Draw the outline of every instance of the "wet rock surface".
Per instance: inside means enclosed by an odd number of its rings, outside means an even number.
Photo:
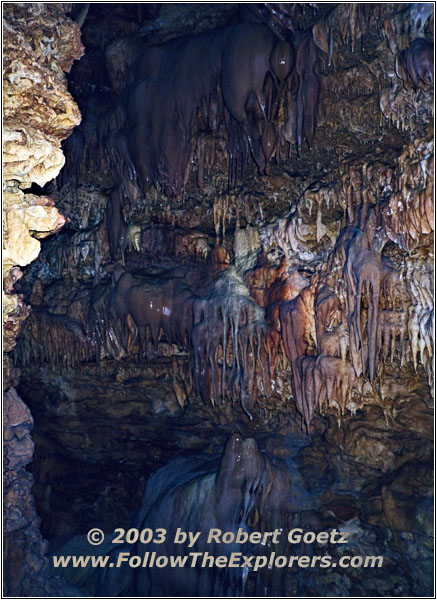
[[[384,567],[376,569],[278,569],[203,582],[189,591],[253,595],[418,595],[432,587],[433,319],[433,148],[431,128],[433,92],[428,60],[434,14],[418,15],[419,5],[292,5],[275,10],[254,5],[239,15],[225,5],[183,13],[177,24],[161,5],[117,7],[112,19],[92,4],[82,29],[86,53],[73,68],[69,82],[84,119],[64,145],[67,164],[57,181],[43,188],[67,220],[59,234],[42,241],[42,251],[17,282],[23,305],[33,307],[12,357],[22,374],[18,389],[34,417],[35,458],[28,468],[35,480],[34,493],[42,531],[54,552],[69,542],[79,549],[89,528],[128,527],[139,507],[158,523],[159,509],[144,505],[143,487],[183,469],[178,460],[209,462],[218,474],[220,457],[232,433],[255,441],[260,471],[251,502],[235,514],[231,525],[257,529],[301,527],[318,532],[340,527],[351,534],[347,548],[280,545],[282,555],[318,553],[384,556]],[[255,31],[261,60],[268,58],[256,102],[250,90],[177,92],[169,88],[179,120],[154,103],[143,121],[153,123],[149,156],[141,154],[137,127],[144,126],[129,103],[144,83],[157,86],[154,76],[137,80],[139,56],[145,70],[151,45],[162,77],[169,77],[169,61],[178,47],[184,70],[198,62],[196,50],[206,30],[216,28],[217,47],[225,46],[221,73],[229,87],[239,62],[232,58],[245,43],[245,31]],[[96,595],[110,581],[64,572],[70,583]],[[130,594],[174,592],[153,580],[126,584]],[[280,498],[287,480],[298,498],[293,506],[269,505],[267,498]],[[213,502],[200,481],[182,493],[193,504],[208,496],[206,511]],[[294,61],[282,84],[274,57],[280,52]],[[176,119],[173,137],[157,126],[166,117]],[[180,136],[186,145],[186,157],[172,154]],[[188,38],[178,38],[194,20],[198,25]],[[11,440],[11,446],[28,450],[29,442]],[[248,120],[231,103],[236,94]],[[55,219],[41,231],[56,231],[60,223]],[[118,47],[125,48],[125,64],[118,63]],[[170,488],[163,504],[173,507]],[[250,146],[255,130],[260,146]],[[79,17],[80,7],[73,5],[72,16]],[[19,326],[10,325],[14,340]]]

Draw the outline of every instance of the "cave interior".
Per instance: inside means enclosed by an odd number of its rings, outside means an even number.
[[[8,401],[27,404],[26,433],[34,442],[33,456],[25,467],[43,541],[29,553],[12,550],[31,544],[18,526],[10,535],[9,557],[38,555],[44,582],[57,581],[59,595],[172,596],[430,596],[433,589],[433,338],[434,193],[433,184],[433,3],[262,3],[76,3],[58,5],[79,30],[84,52],[65,76],[68,90],[80,110],[81,122],[61,144],[66,163],[56,178],[29,184],[24,193],[51,200],[64,219],[56,233],[43,239],[39,256],[8,281],[7,294],[18,294],[27,311],[11,348]],[[298,567],[248,568],[54,569],[51,554],[91,554],[86,533],[95,526],[105,532],[106,542],[91,551],[116,557],[121,550],[179,555],[189,550],[172,542],[175,528],[203,532],[193,549],[218,555],[239,551],[256,556],[284,555],[383,556],[381,568]],[[278,543],[207,545],[206,532],[213,527],[229,532],[282,530]],[[167,529],[166,543],[114,547],[111,541],[115,528]],[[315,532],[344,531],[349,544],[289,543],[286,533],[295,528]],[[25,595],[17,568],[9,567],[9,594]]]

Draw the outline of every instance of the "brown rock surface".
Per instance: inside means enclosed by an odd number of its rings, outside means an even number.
[[[106,114],[107,103],[123,85],[127,65],[117,57],[117,47],[129,48],[129,36],[141,30],[149,43],[169,40],[193,22],[194,7],[174,6],[162,11],[173,18],[164,30],[157,10],[117,4],[112,12],[91,4],[84,28],[88,56],[73,69],[71,80],[85,119],[64,146],[68,159],[57,186],[48,191],[70,224],[42,243],[43,250],[18,281],[19,271],[10,271],[6,283],[9,326],[8,347],[12,347],[26,301],[33,307],[13,356],[23,373],[18,391],[30,406],[35,420],[35,459],[29,468],[35,477],[35,496],[44,534],[56,546],[96,525],[108,530],[128,524],[150,475],[182,454],[214,461],[232,432],[255,438],[264,455],[283,459],[301,494],[298,505],[276,506],[267,517],[262,506],[248,515],[250,527],[304,525],[315,532],[341,526],[350,533],[349,553],[384,556],[384,569],[312,571],[303,579],[295,568],[248,575],[245,591],[257,595],[358,595],[418,595],[431,584],[433,361],[433,199],[432,86],[426,77],[408,91],[394,70],[395,53],[408,47],[416,33],[431,41],[433,16],[418,24],[415,5],[280,5],[251,8],[251,12],[279,34],[290,20],[309,31],[317,48],[314,66],[321,88],[314,139],[297,153],[292,137],[282,135],[294,120],[293,90],[290,103],[281,100],[274,123],[279,136],[266,175],[261,175],[239,135],[230,138],[225,126],[210,127],[201,102],[190,141],[193,153],[185,169],[184,194],[170,198],[164,194],[165,178],[141,189],[134,170],[126,171],[126,131],[101,139],[101,132],[123,116],[120,112]],[[61,223],[49,201],[21,209],[42,214],[40,238]],[[23,245],[9,247],[10,265],[18,265],[19,249],[37,252],[23,222]],[[310,90],[315,78],[305,62],[297,66]],[[283,545],[284,555],[296,554],[296,547]],[[243,155],[242,164],[233,163],[236,148]],[[399,48],[386,39],[395,30]],[[223,17],[212,10],[211,27]],[[21,461],[20,441],[12,443],[17,447],[16,465]],[[23,297],[14,301],[14,281]],[[338,558],[345,549],[328,548]],[[180,29],[173,17],[181,11]]]
[[[31,311],[20,294],[15,293],[14,285],[22,273],[16,266],[26,266],[38,256],[41,247],[38,239],[56,232],[64,225],[65,219],[54,206],[54,202],[49,198],[22,192],[33,184],[42,186],[57,176],[65,161],[60,144],[80,122],[80,111],[68,91],[65,74],[83,53],[79,29],[66,15],[69,4],[9,3],[3,6],[3,187],[4,191],[3,252],[3,314],[4,352],[10,352],[13,348],[22,323]],[[32,492],[33,478],[24,468],[32,460],[34,445],[30,434],[33,424],[30,412],[11,385],[16,384],[16,373],[5,358],[5,386],[10,388],[4,396],[5,454],[5,487],[4,506],[6,595],[45,595],[48,574],[47,547],[39,531],[39,519],[35,509]]]

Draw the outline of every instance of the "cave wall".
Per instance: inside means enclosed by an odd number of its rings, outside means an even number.
[[[79,59],[83,53],[79,28],[66,15],[69,4],[10,4],[3,5],[3,215],[3,316],[4,352],[9,354],[14,347],[23,322],[29,314],[31,308],[13,286],[22,275],[21,269],[37,258],[40,251],[40,239],[59,231],[66,222],[50,197],[30,192],[33,185],[41,187],[58,175],[65,161],[60,144],[81,121],[80,112],[68,90],[65,73],[69,71],[74,60]],[[45,556],[48,545],[41,535],[39,529],[40,520],[36,511],[32,493],[33,477],[25,468],[33,459],[34,445],[31,436],[33,421],[31,413],[16,391],[19,373],[11,363],[8,354],[4,356],[4,398],[3,402],[4,428],[4,561],[6,577],[5,595],[47,595],[48,560]]]
[[[387,589],[415,593],[428,584],[430,571],[433,386],[433,141],[431,123],[433,92],[430,53],[433,17],[426,5],[295,5],[277,12],[257,6],[247,16],[220,5],[203,18],[188,11],[175,18],[151,8],[142,13],[118,4],[111,18],[91,6],[82,29],[86,55],[73,69],[69,81],[83,115],[83,123],[65,143],[66,167],[48,193],[69,221],[60,233],[45,242],[43,251],[18,284],[32,311],[14,355],[23,373],[19,389],[36,419],[35,493],[45,536],[58,545],[92,527],[128,526],[149,475],[182,452],[218,454],[233,430],[257,439],[264,453],[296,460],[307,490],[318,490],[319,503],[307,522],[319,529],[329,513],[358,515],[357,536],[386,549],[396,566],[385,582]],[[185,74],[204,57],[205,39],[217,41],[220,78],[202,88],[181,90]],[[259,40],[250,56],[264,65],[245,89],[238,85],[228,97],[222,87],[243,74],[238,59],[248,38]],[[380,576],[365,584],[352,577],[346,583],[333,573],[331,584],[336,591],[382,591]],[[279,48],[288,62],[283,87],[271,63]],[[270,588],[289,595],[295,584],[279,578]],[[152,63],[160,77],[145,73]],[[320,591],[312,581],[306,592]],[[258,85],[256,103],[250,87]],[[242,112],[231,104],[236,95]],[[418,558],[423,571],[412,568]]]

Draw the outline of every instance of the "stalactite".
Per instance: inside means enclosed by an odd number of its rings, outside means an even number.
[[[351,358],[357,376],[363,374],[373,380],[376,374],[377,338],[377,332],[382,274],[381,256],[369,248],[369,242],[361,230],[357,230],[347,249],[347,258],[344,273],[347,289],[348,310],[349,314],[348,323],[351,346]],[[367,315],[366,322],[367,342],[364,338],[361,326],[361,312],[362,294],[367,300]]]
[[[229,170],[229,187],[233,188],[244,176],[250,155],[262,175],[269,170],[272,157],[277,154],[279,110],[288,87],[288,110],[293,112],[293,105],[297,102],[296,124],[289,118],[286,139],[296,139],[299,151],[304,137],[311,146],[317,124],[320,85],[318,49],[310,34],[299,37],[290,32],[278,38],[264,24],[242,23],[144,49],[127,76],[128,83],[111,107],[107,108],[107,96],[99,103],[96,94],[90,96],[83,105],[84,123],[66,143],[68,166],[65,176],[73,172],[76,180],[84,169],[80,166],[82,154],[87,161],[87,168],[98,169],[106,165],[114,182],[122,185],[131,202],[148,193],[152,184],[158,182],[168,196],[183,196],[189,177],[192,162],[197,163],[197,184],[203,190],[205,174],[211,170],[215,160],[214,141],[210,134],[221,129],[226,132]],[[83,149],[89,151],[91,139],[99,146],[86,157]],[[134,53],[140,52],[138,44],[133,41]],[[290,78],[298,84],[289,86]],[[148,140],[147,148],[142,142]]]
[[[53,366],[60,366],[67,369],[76,367],[79,363],[92,360],[94,356],[94,348],[91,340],[80,323],[64,315],[58,315],[49,313],[44,310],[34,310],[28,320],[26,327],[32,334],[19,343],[15,352],[16,358],[20,364],[27,365],[43,363],[47,363]]]
[[[88,64],[69,77],[72,93],[78,96],[83,123],[65,143],[66,166],[52,195],[67,224],[62,233],[44,243],[40,259],[23,271],[12,269],[5,280],[6,336],[13,344],[30,301],[32,312],[13,356],[23,374],[21,386],[39,412],[35,440],[43,449],[33,467],[37,502],[45,530],[57,542],[82,530],[93,520],[106,531],[115,522],[127,524],[141,480],[149,479],[132,528],[167,528],[167,542],[147,548],[182,558],[188,547],[171,543],[174,525],[203,535],[193,550],[228,555],[235,549],[266,560],[271,551],[289,558],[307,554],[306,547],[268,540],[262,545],[204,545],[204,535],[214,526],[226,531],[288,531],[299,525],[314,532],[336,527],[350,533],[351,554],[383,554],[394,568],[387,576],[364,578],[311,566],[307,578],[301,568],[229,569],[93,569],[84,593],[127,595],[194,595],[316,596],[325,582],[329,593],[421,592],[427,575],[430,532],[429,459],[431,402],[426,383],[433,387],[433,144],[431,139],[433,6],[331,4],[264,4],[212,9],[167,5],[136,6],[115,5],[112,13],[92,3],[85,24]],[[20,448],[29,455],[29,423],[21,418],[6,427],[8,468],[21,467],[27,483],[17,489],[29,502],[31,478],[20,461]],[[6,531],[23,526],[23,515],[12,503]],[[232,434],[221,458],[212,456],[234,427],[259,441]],[[10,67],[12,78],[27,80],[20,54]],[[122,551],[144,553],[139,544],[110,551],[113,559]],[[38,36],[32,37],[39,62],[47,61]],[[25,210],[33,240],[45,234],[32,229],[33,214]],[[28,119],[40,114],[34,95],[29,105]],[[408,569],[418,551],[423,559],[420,570]],[[298,471],[302,468],[311,494],[306,493]],[[7,545],[13,577],[16,557]],[[343,550],[332,545],[329,552],[337,559]],[[18,406],[17,398],[8,392],[5,401]],[[318,500],[319,486],[325,488],[323,506]],[[89,474],[82,467],[87,459],[93,464]],[[187,457],[170,460],[182,448]],[[193,454],[204,449],[208,454],[198,460]],[[7,380],[18,379],[12,367]]]
[[[417,356],[422,357],[430,378],[431,345],[429,335],[432,319],[431,313],[420,313],[420,308],[409,309],[408,289],[405,285],[405,274],[397,269],[381,254],[389,238],[401,247],[411,251],[431,229],[426,213],[426,205],[430,197],[429,175],[433,168],[429,143],[419,140],[406,148],[394,170],[379,162],[358,164],[345,173],[341,187],[314,186],[303,194],[301,202],[288,218],[279,221],[274,236],[286,256],[298,249],[295,232],[302,203],[311,215],[314,204],[318,207],[315,232],[319,242],[325,233],[321,210],[322,203],[329,202],[333,189],[339,194],[336,200],[345,210],[344,227],[326,266],[308,288],[292,301],[280,306],[281,337],[292,368],[292,387],[298,410],[302,414],[307,430],[316,409],[326,403],[338,407],[343,415],[346,406],[356,404],[346,389],[360,390],[364,383],[362,377],[373,382],[378,372],[380,362],[399,360],[404,367],[411,359],[417,367]],[[332,379],[331,364],[339,371],[339,380]],[[411,353],[407,341],[408,327],[413,348]],[[323,355],[329,358],[317,362]],[[299,242],[306,247],[302,237]],[[269,324],[274,322],[269,315]],[[318,395],[320,404],[314,399]]]
[[[433,269],[430,260],[419,261],[419,269],[412,260],[408,258],[406,272],[407,288],[411,303],[409,308],[408,323],[408,331],[410,339],[412,359],[415,370],[417,370],[418,362],[418,356],[425,369],[430,387],[432,393],[434,382],[434,366],[433,362],[434,358],[434,314],[433,291]]]
[[[234,268],[230,267],[221,273],[213,282],[207,294],[194,302],[194,324],[192,338],[194,357],[194,371],[197,388],[205,402],[212,401],[215,405],[229,397],[234,401],[240,401],[243,408],[250,418],[256,396],[255,388],[257,371],[261,371],[263,388],[258,392],[264,394],[266,390],[265,353],[265,336],[267,331],[263,311],[253,300]]]
[[[393,182],[393,192],[383,205],[380,215],[380,226],[384,228],[388,237],[394,242],[409,252],[417,246],[421,238],[434,230],[433,184],[432,179],[434,170],[433,147],[432,141],[419,140],[408,145],[398,160],[397,176]]]
[[[385,19],[383,29],[390,51],[394,54],[399,50],[404,51],[408,46],[410,41],[423,38],[425,27],[427,23],[433,15],[433,8],[429,3],[418,4],[412,4],[405,9],[396,13],[391,18]]]
[[[157,355],[159,344],[174,345],[191,353],[197,391],[206,402],[240,401],[247,414],[252,415],[255,396],[270,393],[264,374],[274,377],[281,357],[291,362],[293,396],[308,428],[316,410],[330,404],[343,411],[352,398],[344,395],[343,382],[328,383],[334,364],[354,387],[377,380],[381,362],[399,360],[402,366],[422,361],[429,374],[431,313],[416,299],[408,310],[408,298],[414,298],[414,287],[405,286],[403,270],[383,256],[388,241],[412,253],[433,229],[432,182],[432,142],[421,137],[407,144],[397,160],[392,157],[357,158],[338,150],[338,178],[319,174],[290,195],[290,210],[271,223],[264,222],[262,196],[231,188],[241,179],[251,156],[261,174],[268,169],[278,145],[278,133],[301,151],[304,139],[311,146],[319,117],[325,120],[320,104],[321,79],[338,98],[351,93],[375,94],[384,77],[385,62],[377,60],[327,75],[326,64],[335,59],[341,44],[349,43],[354,53],[371,25],[379,22],[380,9],[341,5],[302,31],[291,31],[288,9],[267,7],[255,11],[266,25],[243,23],[141,49],[132,44],[138,59],[129,72],[123,64],[127,84],[110,108],[102,101],[101,111],[95,108],[96,97],[88,101],[89,115],[73,144],[73,158],[78,157],[86,137],[89,148],[98,145],[101,165],[113,172],[108,188],[114,183],[102,224],[100,207],[92,217],[91,202],[86,202],[73,218],[81,225],[68,244],[59,244],[47,259],[48,268],[62,277],[69,270],[75,282],[80,273],[94,273],[87,327],[97,361],[107,356],[121,360],[138,348],[138,357]],[[384,114],[410,128],[416,100],[430,91],[430,48],[417,17],[421,10],[409,9],[394,19],[394,53],[398,53],[398,73],[410,79],[412,90],[402,90],[394,72],[390,74],[393,87],[380,93],[380,107]],[[215,245],[206,233],[178,225],[180,216],[166,203],[166,197],[181,196],[196,183],[213,218]],[[150,267],[150,256],[188,259],[198,275],[194,287],[187,270],[134,273]],[[154,196],[165,223],[136,223],[147,196]],[[229,187],[222,181],[211,195],[210,177],[216,160],[222,169],[228,156]],[[340,101],[338,115],[359,132],[363,122],[353,122]],[[105,231],[112,261],[121,260],[123,265],[107,264]],[[184,86],[196,68],[199,73],[193,88]],[[112,272],[111,284],[99,285],[108,272]],[[190,180],[191,165],[197,165],[197,176]],[[408,349],[406,326],[411,333],[411,353]],[[342,208],[343,220],[330,217]],[[313,274],[311,280],[304,275],[302,264]],[[51,347],[52,361],[59,353]],[[148,207],[147,218],[156,214]],[[180,404],[183,393],[175,392]]]

